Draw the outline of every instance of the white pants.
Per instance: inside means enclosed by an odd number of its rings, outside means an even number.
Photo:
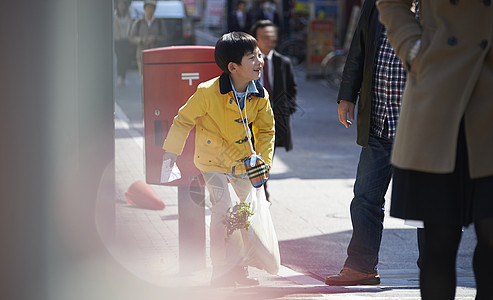
[[[232,243],[227,237],[227,230],[225,220],[227,212],[232,206],[232,199],[228,185],[228,177],[226,174],[217,172],[202,172],[206,186],[209,192],[212,205],[212,211],[210,229],[210,252],[213,269],[213,278],[223,275],[237,265],[242,259],[239,255],[239,251],[235,251],[235,247],[242,246]],[[250,180],[246,175],[243,179],[240,175],[233,175],[229,180],[237,196],[241,202],[245,201],[253,189]]]

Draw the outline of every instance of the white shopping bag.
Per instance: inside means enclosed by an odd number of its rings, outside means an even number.
[[[252,266],[264,270],[273,275],[278,273],[280,266],[280,255],[278,241],[270,213],[270,203],[266,200],[263,186],[259,188],[252,188],[250,195],[245,202],[250,203],[250,209],[253,213],[249,220],[250,225],[248,230],[242,229],[236,231],[230,236],[233,240],[235,251],[239,251],[241,261],[238,265]]]

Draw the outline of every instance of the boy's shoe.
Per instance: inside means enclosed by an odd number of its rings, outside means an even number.
[[[235,287],[237,284],[243,286],[252,286],[259,285],[259,282],[257,278],[253,278],[249,277],[248,268],[241,266],[237,266],[225,274],[221,276],[215,278],[211,280],[211,286],[216,288],[223,287]]]
[[[257,278],[252,278],[247,276],[249,276],[248,269],[248,267],[239,266],[234,269],[234,276],[232,276],[237,284],[244,286],[250,286],[259,285],[259,282]]]
[[[378,273],[369,274],[361,272],[345,267],[338,273],[340,274],[328,276],[325,281],[325,284],[333,286],[343,286],[364,285],[376,285],[380,284],[380,278]]]
[[[236,283],[233,277],[228,274],[212,280],[211,281],[211,287],[217,288],[224,287],[236,287]]]

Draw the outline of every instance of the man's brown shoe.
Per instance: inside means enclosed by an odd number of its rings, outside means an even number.
[[[368,274],[364,273],[345,267],[340,271],[340,273],[336,275],[328,276],[325,281],[325,284],[333,286],[343,286],[364,285],[376,285],[380,284],[380,278],[378,273]]]

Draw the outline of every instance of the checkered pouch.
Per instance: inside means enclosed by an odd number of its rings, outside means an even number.
[[[248,158],[244,162],[245,167],[248,176],[253,186],[257,188],[262,186],[269,178],[268,167],[260,156],[254,154]]]
[[[269,176],[268,172],[269,168],[267,164],[266,165],[261,156],[257,155],[252,145],[250,131],[247,126],[248,122],[246,111],[246,100],[245,103],[245,118],[244,118],[238,101],[238,97],[235,97],[237,103],[241,118],[250,146],[252,152],[251,156],[243,160],[247,174],[252,184],[255,188],[259,188],[268,180]]]

